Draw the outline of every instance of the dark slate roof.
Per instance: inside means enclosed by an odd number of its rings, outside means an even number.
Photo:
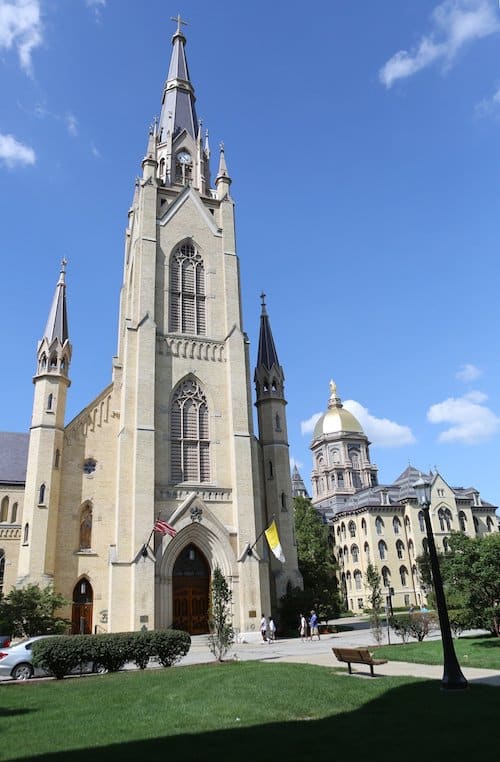
[[[168,75],[165,87],[159,125],[160,142],[165,141],[169,129],[171,129],[174,137],[185,129],[192,139],[196,139],[199,127],[195,108],[195,95],[190,79],[184,46],[186,41],[184,35],[178,30],[172,39],[173,47]]]
[[[25,484],[29,439],[29,434],[24,433],[0,432],[0,482],[11,484]]]
[[[269,370],[275,365],[279,368],[279,362],[267,312],[266,306],[264,302],[264,294],[262,294],[262,308],[260,324],[260,329],[258,349],[257,367],[264,367]]]

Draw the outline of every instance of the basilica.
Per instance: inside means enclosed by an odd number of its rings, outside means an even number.
[[[45,328],[36,349],[32,421],[29,434],[0,433],[0,592],[32,583],[52,586],[69,601],[67,613],[73,632],[110,632],[178,626],[194,634],[207,632],[210,581],[213,570],[220,567],[232,591],[233,626],[242,633],[256,631],[262,614],[275,610],[288,585],[301,586],[295,541],[283,369],[280,365],[263,294],[257,362],[251,379],[248,338],[243,327],[231,181],[222,145],[212,183],[210,145],[196,116],[195,95],[185,55],[186,40],[178,18],[158,121],[149,131],[146,151],[128,215],[123,276],[120,299],[118,348],[109,385],[70,422],[65,421],[66,402],[71,380],[72,343],[69,328],[66,283],[71,277],[63,260]],[[282,549],[281,561],[270,554],[262,532],[275,520]],[[257,410],[258,433],[253,430],[253,402]]]

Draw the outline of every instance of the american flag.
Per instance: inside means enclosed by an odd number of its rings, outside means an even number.
[[[154,523],[153,531],[161,533],[163,535],[167,534],[174,538],[177,533],[177,530],[165,521],[160,519],[159,519]]]

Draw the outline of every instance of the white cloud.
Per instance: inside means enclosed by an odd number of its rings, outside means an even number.
[[[456,374],[456,378],[466,383],[473,381],[480,377],[482,375],[482,371],[478,367],[470,363],[462,365]]]
[[[492,96],[481,101],[475,106],[475,115],[479,117],[494,117],[500,115],[500,88],[499,86]]]
[[[399,424],[386,418],[378,418],[372,415],[369,410],[354,400],[346,400],[342,405],[359,420],[365,433],[375,446],[384,447],[398,447],[414,443],[415,439],[410,428],[407,426]]]
[[[500,419],[487,407],[482,404],[488,398],[483,392],[473,391],[458,398],[451,397],[430,407],[427,413],[427,418],[431,423],[440,424],[452,424],[449,428],[439,434],[438,441],[443,442],[459,442],[472,445],[483,442],[491,438],[500,429]]]
[[[78,135],[78,122],[76,117],[72,113],[67,113],[64,118],[65,118],[66,123],[69,135],[75,136]]]
[[[32,70],[32,62],[31,57],[32,51],[42,43],[42,30],[40,14],[40,0],[0,0],[0,50],[16,48],[22,68],[29,74]]]
[[[0,161],[3,161],[7,167],[12,168],[18,165],[31,165],[35,163],[36,158],[34,150],[32,148],[21,143],[9,134],[6,135],[0,134]]]
[[[321,412],[313,414],[308,420],[301,422],[300,426],[302,435],[304,435],[308,433],[312,433],[317,422],[322,414]]]
[[[460,50],[468,43],[483,38],[499,31],[500,26],[495,5],[491,0],[446,0],[435,8],[431,15],[431,30],[427,35],[423,36],[418,44],[412,51],[400,50],[387,61],[379,72],[379,80],[389,89],[399,79],[408,77],[437,61],[441,61],[445,68],[449,67]]]
[[[100,14],[101,10],[105,7],[107,0],[86,0],[86,4],[89,8],[93,10],[96,17],[96,19],[100,20]]]
[[[100,158],[101,156],[101,154],[99,150],[95,145],[96,144],[92,143],[90,148],[92,155],[96,158]]]

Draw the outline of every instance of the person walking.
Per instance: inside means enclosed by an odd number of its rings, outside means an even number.
[[[260,630],[262,638],[262,642],[267,642],[268,622],[266,617],[263,613],[262,616],[260,624]]]
[[[269,619],[268,624],[268,637],[269,643],[273,642],[275,641],[276,627],[272,615]]]
[[[300,613],[299,618],[299,630],[301,641],[304,642],[307,640],[307,621],[305,617],[302,613]]]
[[[309,623],[310,629],[310,639],[312,642],[313,636],[317,636],[318,640],[320,640],[319,627],[319,621],[315,611],[312,609]]]

